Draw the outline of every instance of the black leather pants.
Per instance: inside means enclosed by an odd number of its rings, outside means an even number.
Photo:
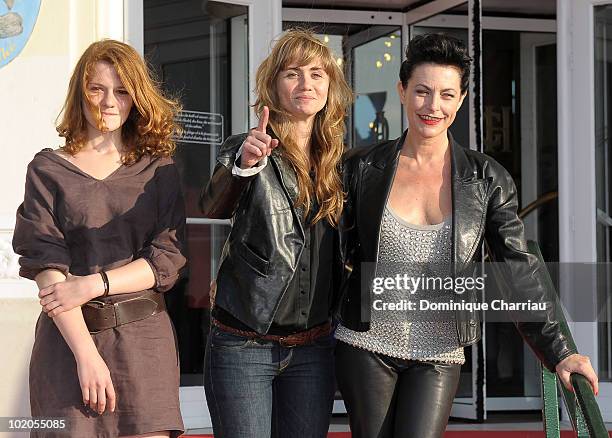
[[[457,364],[406,360],[398,359],[356,348],[339,341],[336,347],[336,378],[349,415],[352,438],[437,438],[442,437],[447,424],[453,400],[458,386],[461,366]]]

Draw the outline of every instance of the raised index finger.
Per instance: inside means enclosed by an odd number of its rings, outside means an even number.
[[[258,131],[266,133],[266,130],[269,118],[269,108],[266,106],[264,106],[262,112],[257,129]]]

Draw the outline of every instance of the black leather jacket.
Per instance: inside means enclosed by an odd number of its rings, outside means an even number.
[[[518,203],[515,185],[511,176],[501,165],[487,155],[460,147],[449,134],[452,160],[452,240],[451,261],[454,267],[454,276],[471,270],[481,258],[483,239],[487,244],[495,262],[502,262],[520,288],[513,288],[514,301],[544,302],[550,296],[542,276],[543,267],[536,257],[528,252],[523,230],[523,224],[517,215]],[[380,226],[384,207],[387,201],[406,132],[401,138],[371,146],[349,150],[345,156],[343,178],[348,197],[340,229],[340,237],[343,260],[354,268],[344,283],[340,307],[340,318],[343,325],[356,331],[367,331],[370,325],[371,307],[371,291],[361,285],[371,284],[379,251]],[[550,308],[538,322],[516,322],[517,329],[546,367],[553,371],[558,362],[576,351],[561,332],[559,323],[554,320],[554,311]],[[456,311],[458,343],[463,347],[477,342],[481,336],[479,312]],[[477,300],[474,291],[469,301]]]
[[[232,219],[232,228],[223,249],[216,279],[217,287],[215,303],[251,328],[262,334],[267,333],[272,323],[280,302],[293,276],[305,243],[305,235],[301,219],[303,212],[294,207],[298,192],[296,176],[292,166],[282,157],[277,148],[273,151],[265,168],[255,175],[248,177],[233,176],[231,172],[237,152],[248,134],[229,136],[220,149],[213,175],[201,194],[200,207],[207,218]],[[339,254],[337,254],[333,291],[338,292],[341,268]],[[331,300],[333,307],[337,302],[337,294]]]

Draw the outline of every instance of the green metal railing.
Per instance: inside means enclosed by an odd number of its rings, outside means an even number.
[[[598,438],[609,438],[603,419],[590,384],[585,377],[574,372],[570,378],[574,392],[569,391],[564,385],[559,385],[573,427],[579,438],[585,437]],[[559,412],[559,405],[557,393],[557,375],[542,366],[542,388],[543,406],[542,410],[544,427],[546,438],[560,438]],[[569,341],[571,346],[575,348],[575,344],[563,312],[561,308],[557,306],[557,317],[561,325],[562,330]],[[529,251],[544,262],[541,252],[537,243],[533,241],[528,242]],[[547,270],[546,271],[545,280],[550,288],[554,291],[554,285]]]

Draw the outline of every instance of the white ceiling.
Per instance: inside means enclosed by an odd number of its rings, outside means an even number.
[[[423,0],[385,0],[381,1],[363,0],[282,0],[283,5],[293,7],[297,6],[304,7],[319,8],[317,7],[340,9],[344,8],[351,9],[384,10],[391,11],[407,11],[423,4]],[[556,16],[556,0],[482,0],[482,8],[484,14],[491,14],[498,15],[502,14],[521,15]],[[467,11],[467,5],[456,8],[457,11]]]

